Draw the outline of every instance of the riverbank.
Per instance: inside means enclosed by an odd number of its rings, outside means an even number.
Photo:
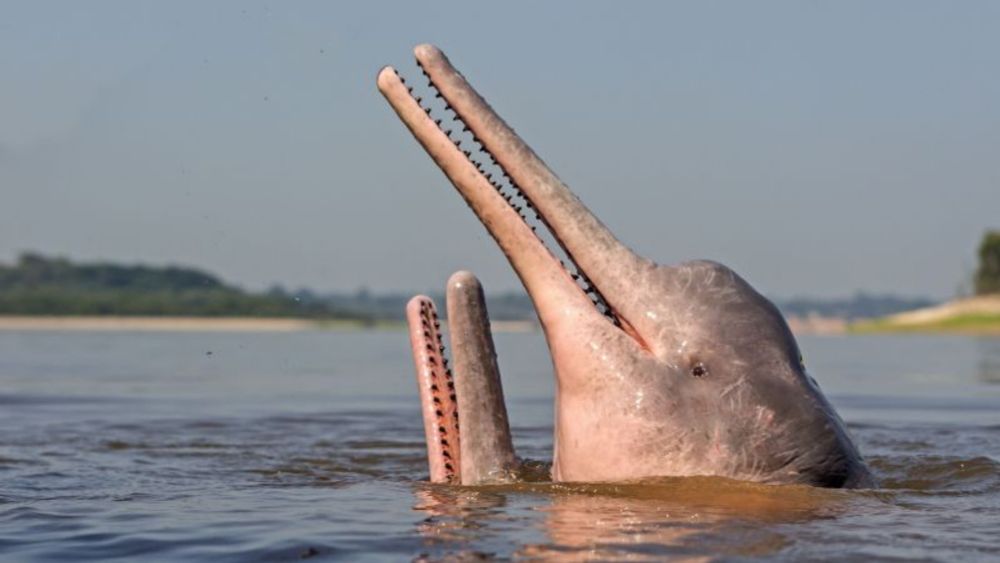
[[[283,332],[329,330],[351,331],[368,330],[405,330],[405,322],[392,320],[368,321],[341,319],[322,320],[295,318],[269,317],[193,317],[117,316],[18,316],[0,315],[0,331],[133,331],[156,332]],[[844,319],[815,316],[803,317],[789,316],[788,323],[795,334],[842,334],[848,330],[848,324]],[[491,330],[498,333],[529,332],[541,329],[535,321],[520,321],[495,321],[491,323]]]
[[[873,320],[855,323],[849,326],[848,331],[856,333],[887,332],[948,332],[968,334],[1000,334],[1000,295],[994,295],[961,299],[935,306],[897,314]]]
[[[199,317],[135,317],[113,316],[0,316],[0,330],[99,331],[167,331],[282,332],[315,329],[321,326],[317,321],[291,318],[250,318],[228,317],[209,318]],[[351,321],[343,321],[345,326],[351,325]]]
[[[130,331],[165,332],[283,332],[321,330],[404,330],[406,324],[402,321],[382,321],[368,322],[353,320],[317,320],[294,318],[218,317],[142,317],[120,316],[8,316],[0,315],[0,330],[19,331]],[[802,318],[790,317],[788,321],[796,334],[834,334],[846,332],[846,322],[841,319],[813,317]],[[491,331],[500,333],[540,331],[539,325],[531,321],[495,321],[491,323]]]
[[[285,332],[319,330],[367,330],[376,329],[403,330],[406,324],[401,321],[318,320],[295,318],[235,317],[158,317],[104,316],[0,316],[0,330],[19,331],[134,331],[157,332]],[[524,332],[537,330],[537,324],[529,321],[498,321],[491,324],[493,332]]]
[[[115,331],[164,332],[286,332],[323,330],[340,331],[385,330],[405,330],[404,321],[366,321],[343,319],[320,320],[284,317],[162,317],[144,316],[12,316],[0,315],[0,331]],[[814,316],[801,317],[789,316],[787,320],[794,333],[828,335],[832,334],[886,332],[952,332],[976,334],[1000,334],[1000,297],[967,299],[881,318],[851,323],[839,318]],[[494,321],[490,327],[497,333],[540,331],[539,325],[532,321]]]

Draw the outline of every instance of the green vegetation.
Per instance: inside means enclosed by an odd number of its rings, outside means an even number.
[[[187,267],[159,267],[105,263],[83,263],[26,252],[12,265],[0,264],[0,315],[155,316],[244,317],[293,317],[319,320],[326,327],[357,326],[372,328],[404,326],[405,306],[413,292],[397,292],[375,294],[364,288],[354,292],[320,293],[306,289],[287,290],[277,285],[265,292],[248,292],[225,282],[210,273]],[[853,320],[881,316],[934,304],[930,300],[858,293],[845,299],[796,299],[775,302],[786,315],[805,317],[815,315]],[[487,295],[488,307],[492,321],[537,321],[532,302],[522,290]],[[443,293],[425,292],[434,298],[445,315]]]
[[[0,265],[0,314],[19,315],[113,315],[136,316],[229,316],[329,318],[357,318],[318,302],[304,303],[294,297],[280,293],[254,294],[226,284],[213,275],[191,268],[171,267],[127,266],[103,263],[76,264],[62,258],[50,258],[26,252],[14,266]]]
[[[975,290],[977,295],[1000,294],[1000,230],[990,230],[985,233],[979,248],[979,266],[975,276]]]
[[[855,323],[849,326],[849,332],[856,333],[891,332],[948,332],[981,334],[986,333],[1000,333],[1000,314],[984,313],[967,313],[921,323],[905,323],[897,322],[890,318],[885,318]]]
[[[987,230],[978,248],[979,264],[973,280],[975,288],[976,297],[955,300],[930,309],[924,309],[911,314],[900,314],[852,323],[847,330],[856,333],[889,332],[949,332],[979,334],[1000,334],[1000,230]]]

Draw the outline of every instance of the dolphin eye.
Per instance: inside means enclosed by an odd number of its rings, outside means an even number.
[[[691,368],[691,374],[696,377],[701,377],[707,375],[708,371],[707,367],[701,362],[696,362]]]

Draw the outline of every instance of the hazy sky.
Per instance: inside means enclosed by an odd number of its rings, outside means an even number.
[[[846,295],[859,289],[948,297],[975,265],[974,249],[984,228],[1000,226],[1000,2],[762,2],[619,3],[566,2],[414,3],[46,2],[0,2],[0,262],[29,249],[72,258],[199,265],[250,288],[276,283],[320,289],[438,289],[454,269],[473,269],[490,290],[518,287],[506,261],[447,181],[403,128],[375,88],[374,77],[384,63],[416,77],[410,48],[420,42],[434,42],[567,183],[628,245],[663,263],[706,257],[729,264],[769,296]]]

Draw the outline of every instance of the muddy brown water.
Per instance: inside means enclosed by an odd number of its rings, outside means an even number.
[[[558,485],[543,481],[551,448],[552,386],[548,356],[540,333],[497,334],[515,441],[521,455],[534,461],[525,482],[508,486],[457,488],[428,485],[414,380],[404,332],[173,333],[0,331],[0,560],[152,560],[272,561],[313,560],[380,561],[455,559],[656,560],[1000,560],[1000,339],[957,336],[853,336],[801,338],[808,365],[840,412],[881,481],[879,490],[835,491],[798,487],[756,485],[709,478],[674,478],[639,484]]]

